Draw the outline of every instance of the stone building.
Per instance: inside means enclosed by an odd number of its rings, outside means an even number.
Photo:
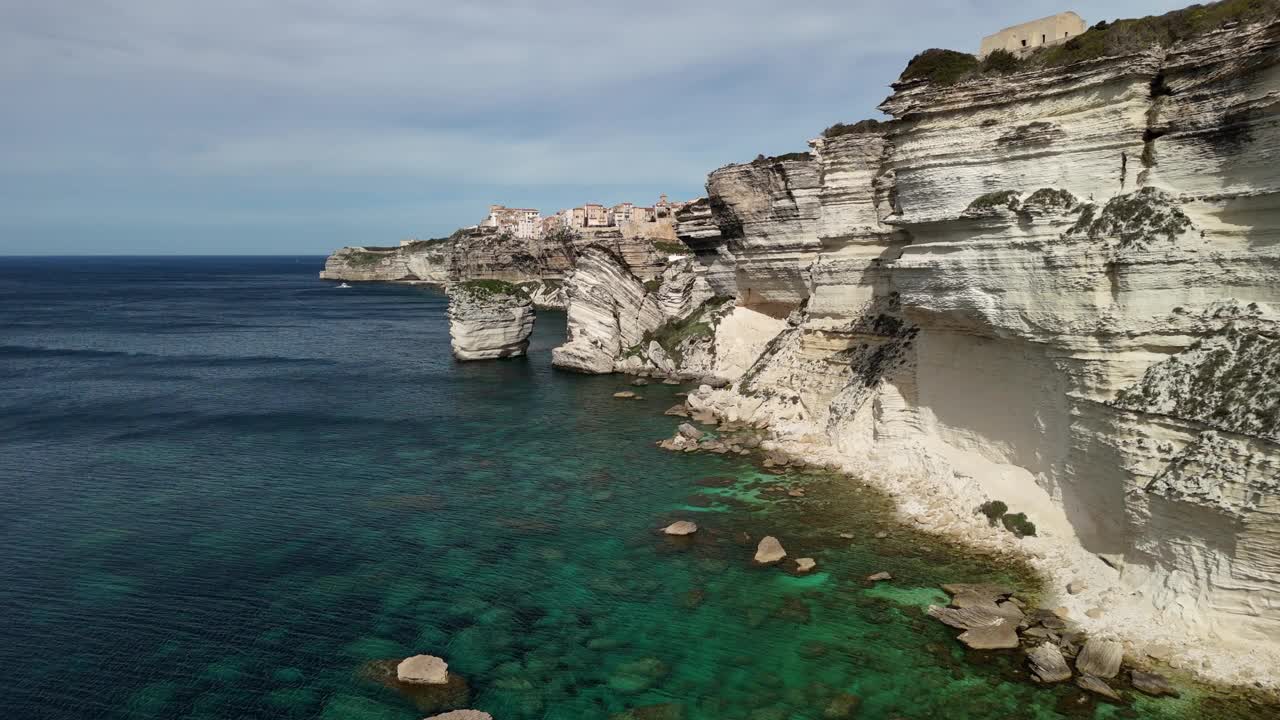
[[[610,225],[610,216],[605,207],[599,204],[589,203],[584,206],[585,210],[585,225],[588,227],[606,227]]]
[[[1003,29],[982,39],[978,57],[984,58],[996,50],[1006,50],[1020,56],[1024,55],[1038,48],[1062,43],[1084,32],[1087,28],[1084,21],[1078,14],[1069,11]]]
[[[542,232],[542,222],[539,211],[535,209],[519,208],[507,208],[501,205],[491,205],[489,215],[480,225],[490,227],[496,227],[500,232],[523,238],[530,238],[539,237]]]

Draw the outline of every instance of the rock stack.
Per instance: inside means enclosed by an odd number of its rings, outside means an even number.
[[[526,293],[511,283],[493,280],[458,283],[448,287],[449,303],[448,312],[452,350],[455,358],[461,361],[490,359],[525,355],[535,320],[534,304]]]

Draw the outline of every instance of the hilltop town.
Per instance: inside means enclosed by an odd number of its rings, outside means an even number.
[[[665,193],[651,206],[638,206],[629,201],[608,207],[595,203],[587,203],[578,207],[560,210],[544,218],[538,209],[518,208],[509,208],[502,205],[491,205],[488,216],[475,227],[497,228],[500,234],[508,234],[516,238],[531,239],[544,237],[563,229],[624,227],[629,224],[652,223],[672,218],[677,210],[687,206],[689,202],[671,202]]]

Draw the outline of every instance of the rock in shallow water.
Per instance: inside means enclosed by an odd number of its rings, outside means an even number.
[[[1156,673],[1150,673],[1137,670],[1131,670],[1131,679],[1133,687],[1141,692],[1154,697],[1166,696],[1179,697],[1179,693],[1169,682],[1166,678]]]
[[[424,720],[493,720],[492,716],[487,713],[475,710],[456,710],[447,713],[431,716]]]
[[[1072,672],[1059,648],[1051,643],[1044,643],[1028,651],[1027,655],[1033,675],[1041,682],[1054,683],[1069,680],[1072,676]]]
[[[1121,696],[1117,693],[1106,683],[1100,679],[1090,675],[1082,675],[1076,679],[1076,685],[1087,691],[1117,702],[1122,702]]]
[[[812,558],[796,558],[796,571],[800,573],[806,573],[812,571],[816,566],[816,561]]]
[[[684,520],[680,520],[672,523],[664,528],[663,532],[667,535],[678,536],[685,536],[693,534],[698,530],[698,526],[693,522]]]
[[[787,554],[785,550],[778,539],[772,536],[767,536],[760,540],[753,560],[758,564],[773,564],[778,562],[785,558]]]
[[[1085,644],[1076,659],[1076,668],[1080,673],[1098,678],[1114,678],[1119,672],[1123,656],[1123,646],[1118,642],[1091,638]]]
[[[397,667],[397,677],[401,682],[419,684],[446,684],[448,680],[447,663],[441,658],[428,655],[416,655],[401,661]]]

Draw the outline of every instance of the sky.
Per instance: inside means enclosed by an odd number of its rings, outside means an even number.
[[[0,0],[0,254],[249,254],[320,255],[345,245],[388,245],[407,238],[439,237],[482,219],[491,203],[553,211],[587,202],[651,204],[661,192],[682,200],[700,196],[707,172],[732,162],[807,149],[806,142],[830,124],[880,116],[876,108],[910,57],[929,46],[976,51],[980,38],[1003,27],[1072,8],[1089,23],[1168,11],[1187,4],[1176,0],[1084,1],[1067,7],[1044,1],[705,0],[698,2],[583,0],[464,0]]]

